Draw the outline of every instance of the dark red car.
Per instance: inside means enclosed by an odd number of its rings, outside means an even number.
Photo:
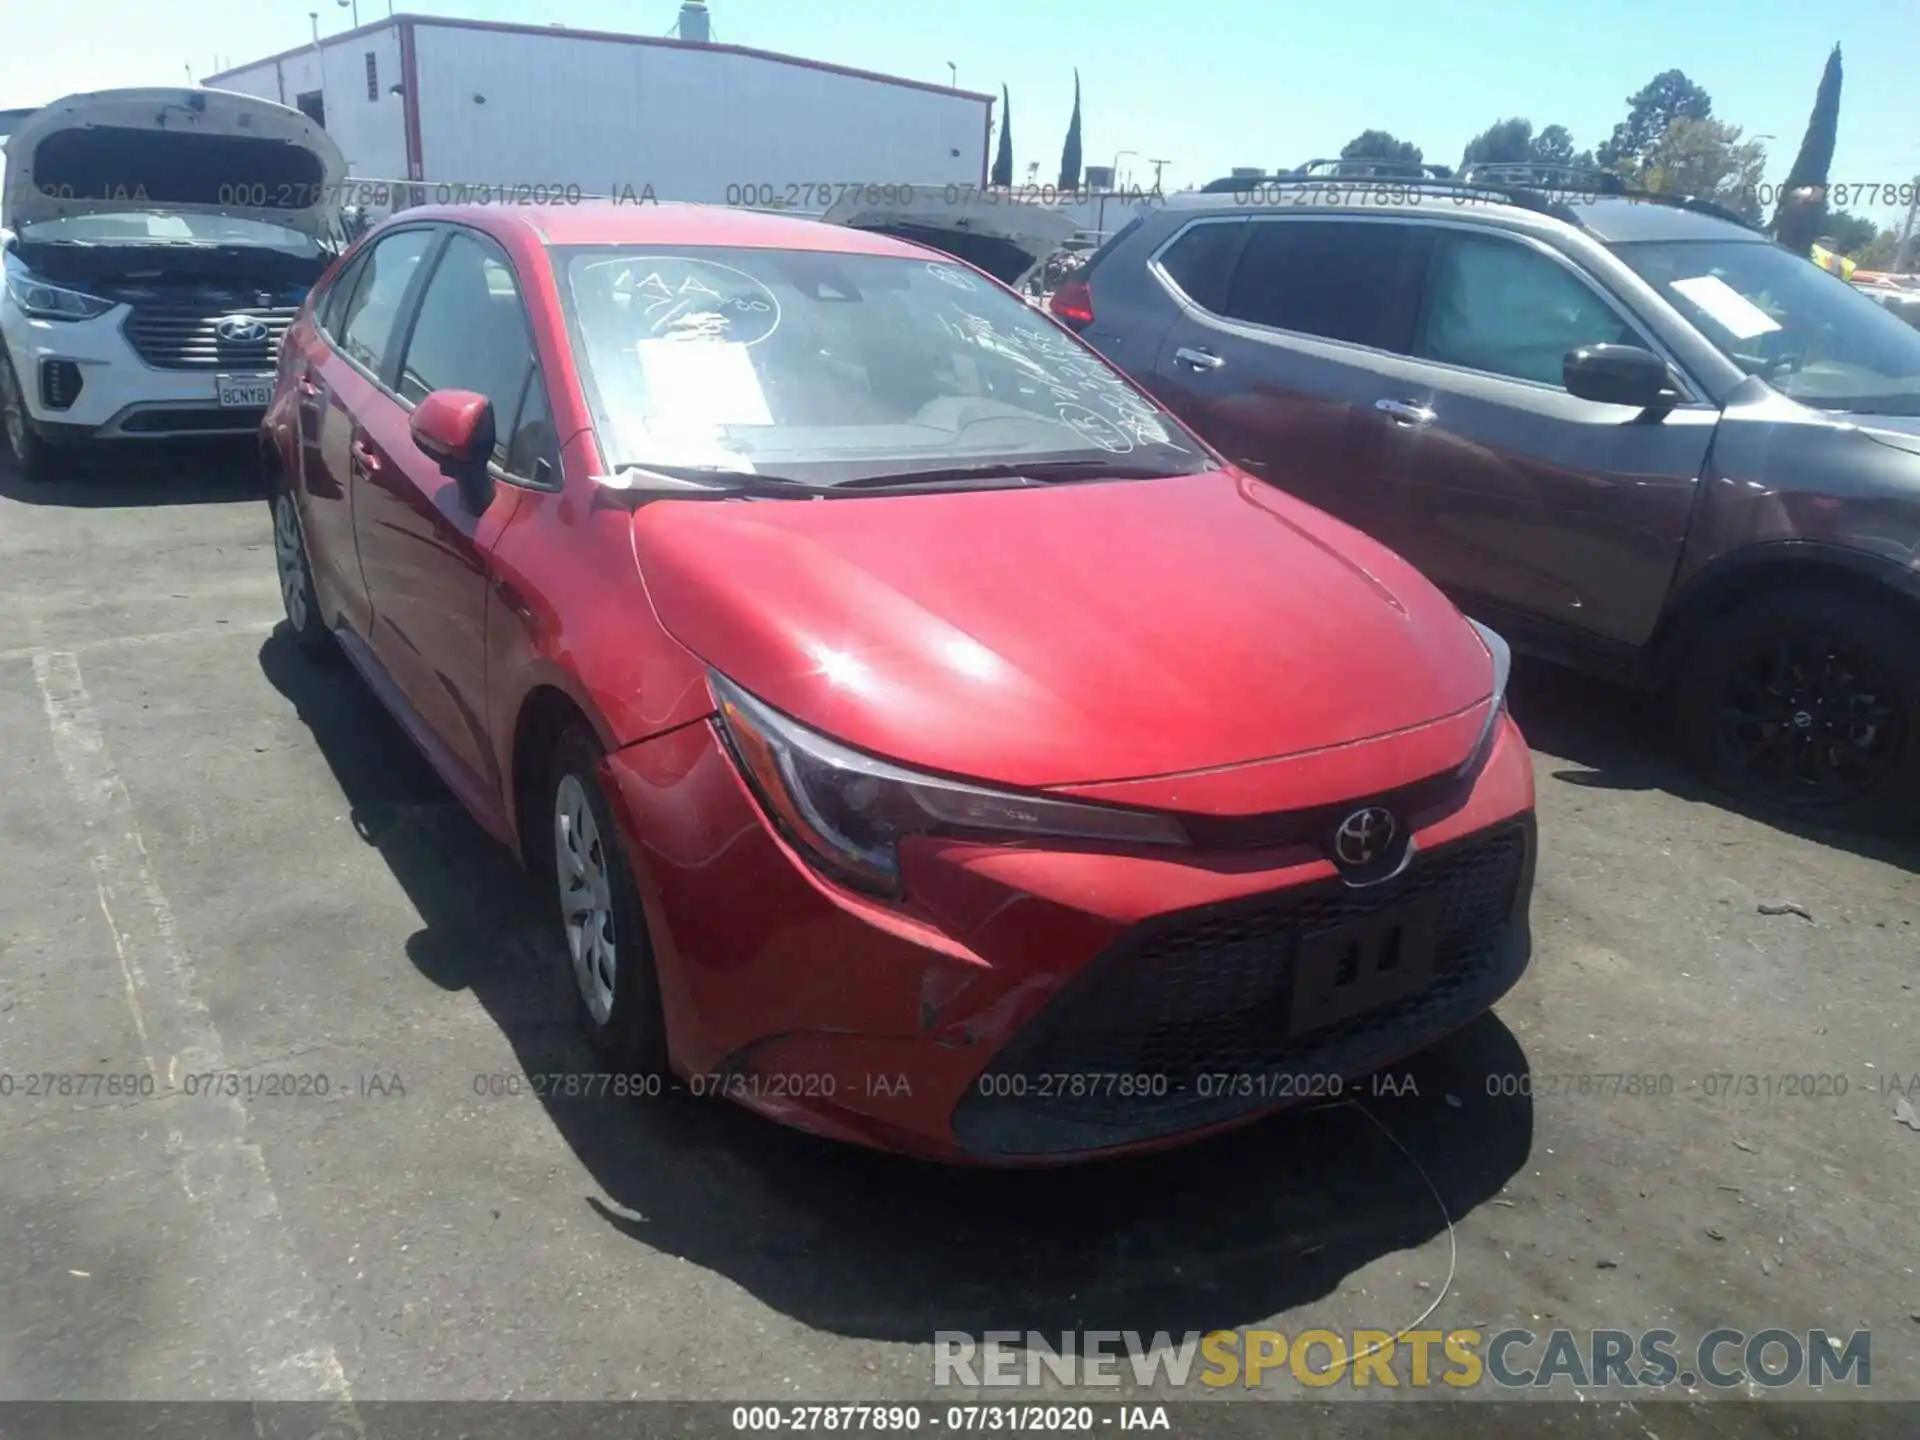
[[[1525,968],[1534,841],[1530,757],[1504,706],[1506,648],[1381,545],[1227,464],[1068,332],[980,273],[911,243],[819,224],[697,206],[412,210],[371,232],[319,284],[289,333],[264,437],[287,619],[303,645],[342,649],[480,823],[558,885],[559,914],[589,1028],[618,1074],[671,1077],[824,1135],[949,1159],[1026,1164],[1179,1139],[1321,1095],[1483,1013]]]

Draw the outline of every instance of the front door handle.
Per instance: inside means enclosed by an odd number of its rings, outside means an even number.
[[[307,375],[303,373],[297,377],[297,386],[300,394],[308,398],[318,398],[322,393],[320,387]]]
[[[378,455],[363,440],[355,439],[350,446],[350,454],[357,468],[369,476],[377,475],[382,470],[382,463]]]
[[[1224,358],[1205,350],[1182,346],[1175,351],[1175,360],[1196,371],[1212,371],[1221,368],[1225,363]]]
[[[1431,407],[1414,402],[1383,398],[1375,401],[1374,408],[1388,416],[1398,425],[1410,428],[1423,427],[1432,423],[1436,416]]]

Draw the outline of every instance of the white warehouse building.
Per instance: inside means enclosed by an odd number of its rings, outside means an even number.
[[[994,97],[698,38],[669,38],[401,14],[207,77],[200,83],[295,105],[321,123],[343,149],[355,179],[428,181],[426,200],[438,186],[463,187],[460,198],[479,198],[483,188],[593,196],[651,194],[661,200],[777,206],[820,212],[846,185],[985,186]],[[705,5],[689,0],[678,28],[682,37],[707,35]]]

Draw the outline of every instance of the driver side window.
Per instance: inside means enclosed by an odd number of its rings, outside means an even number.
[[[1555,260],[1520,242],[1495,237],[1448,232],[1442,235],[1429,280],[1428,296],[1415,340],[1415,356],[1519,380],[1562,386],[1564,356],[1573,349],[1601,343],[1642,344],[1632,327],[1596,291]]]

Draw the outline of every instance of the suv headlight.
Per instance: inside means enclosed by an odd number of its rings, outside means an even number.
[[[1477,621],[1468,620],[1490,652],[1493,667],[1492,686],[1492,704],[1482,730],[1460,773],[1469,776],[1485,763],[1496,739],[1500,720],[1506,709],[1505,696],[1511,665],[1511,651],[1507,642],[1495,631]]]
[[[892,895],[899,894],[898,842],[909,835],[943,833],[994,835],[1012,839],[1043,835],[1123,844],[1186,845],[1189,837],[1174,818],[1158,813],[1062,801],[1047,797],[999,791],[911,771],[846,747],[777,712],[715,672],[709,679],[719,710],[719,727],[751,789],[805,853],[830,875],[864,889]]]
[[[5,276],[6,288],[16,304],[30,317],[64,320],[76,320],[94,318],[114,308],[118,302],[52,284],[16,266],[8,266]]]

